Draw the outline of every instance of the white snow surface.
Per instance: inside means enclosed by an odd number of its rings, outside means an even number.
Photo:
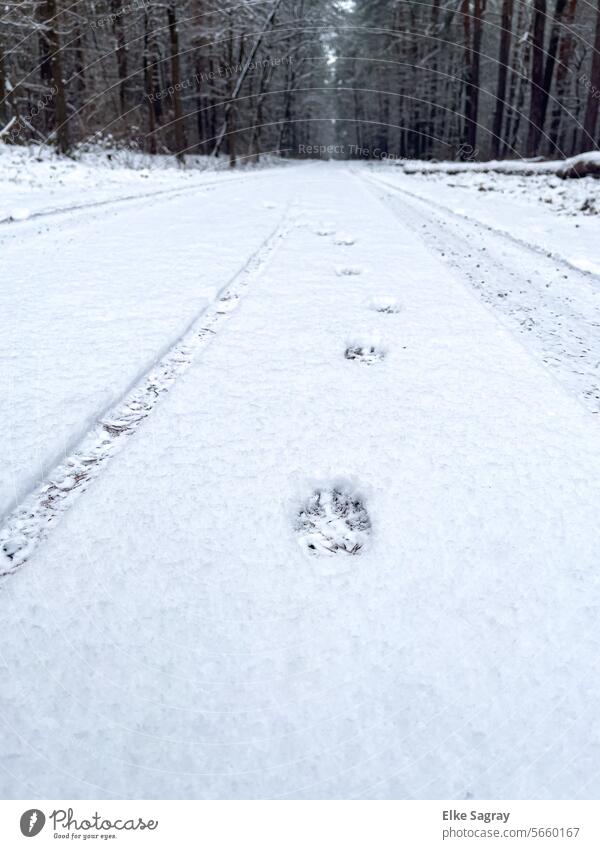
[[[481,172],[473,162],[456,174],[432,173],[414,174],[378,163],[370,169],[374,176],[391,186],[419,197],[436,207],[440,207],[459,217],[477,222],[536,247],[542,253],[558,255],[577,268],[577,257],[599,255],[599,250],[600,181],[592,178],[564,181],[552,174],[539,173],[534,175],[522,176],[495,171]],[[593,272],[600,275],[600,267]]]
[[[233,277],[249,254],[274,228],[286,199],[287,187],[273,184],[275,171],[262,180],[282,201],[268,210],[255,198],[254,176],[226,177],[222,185],[199,188],[182,196],[142,199],[130,205],[61,214],[0,229],[4,285],[0,289],[0,391],[3,398],[4,452],[0,472],[0,515],[12,507],[79,440],[102,413],[112,406],[184,331],[218,291]]]
[[[368,181],[337,164],[306,164],[251,183],[101,218],[84,218],[39,233],[32,225],[8,249],[12,292],[22,285],[25,298],[11,305],[12,324],[2,334],[13,377],[2,397],[18,399],[17,412],[3,411],[4,431],[21,460],[16,488],[34,472],[23,459],[56,430],[56,447],[95,413],[100,392],[113,397],[202,306],[201,286],[217,286],[256,249],[292,199],[289,232],[204,350],[27,563],[0,586],[1,733],[0,795],[7,798],[597,798],[600,791],[600,685],[596,668],[600,651],[600,432],[597,419],[477,295],[467,279],[415,233],[412,209],[383,202]],[[355,554],[309,554],[298,533],[298,518],[312,496],[329,488],[355,495],[368,513],[368,542]],[[344,357],[348,342],[384,349],[385,358],[367,364]],[[361,268],[361,274],[338,274],[340,266]]]
[[[219,182],[224,183],[238,176],[228,172],[226,162],[208,157],[187,156],[184,168],[172,156],[151,156],[126,150],[106,149],[90,145],[88,150],[79,151],[76,158],[58,156],[51,148],[43,145],[8,145],[0,141],[0,224],[25,219],[33,215],[44,215],[76,206],[119,203],[123,199],[156,195],[161,193],[190,190],[195,187],[214,183],[215,172],[219,171]]]

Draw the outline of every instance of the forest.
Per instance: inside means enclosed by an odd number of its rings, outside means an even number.
[[[226,155],[231,165],[270,154],[290,158],[331,154],[337,157],[472,160],[544,157],[559,158],[598,148],[600,91],[600,0],[330,0],[256,0],[227,6],[203,0],[22,0],[4,3],[0,24],[0,136],[7,144],[46,143],[66,154],[86,145],[98,144],[173,155],[182,160],[192,155]]]

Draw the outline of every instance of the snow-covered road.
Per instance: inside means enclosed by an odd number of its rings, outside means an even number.
[[[416,233],[472,286],[483,303],[490,307],[537,359],[549,367],[558,379],[594,413],[600,412],[600,277],[590,272],[583,272],[572,265],[568,248],[573,224],[563,220],[563,238],[555,241],[556,251],[548,252],[536,242],[535,234],[521,228],[521,218],[514,216],[512,230],[490,223],[490,214],[484,215],[476,208],[472,210],[473,216],[466,217],[407,189],[383,179],[370,177],[368,182],[401,219],[412,226]],[[590,266],[596,268],[600,255],[597,238],[595,250],[588,246],[584,252]],[[553,220],[551,234],[555,236],[561,222]],[[499,202],[500,222],[508,216]],[[535,220],[536,210],[529,210],[529,216]],[[547,223],[545,210],[540,223]],[[538,230],[548,233],[541,225]]]
[[[261,176],[261,197],[256,197],[256,175],[232,179],[223,174],[223,183],[216,188],[214,173],[208,186],[186,189],[184,194],[55,215],[0,227],[3,285],[0,289],[0,356],[3,366],[0,376],[0,396],[11,401],[3,411],[5,443],[0,475],[0,516],[20,501],[38,480],[42,480],[57,460],[70,452],[97,419],[121,397],[190,324],[216,294],[238,271],[246,259],[282,216],[274,197],[286,203],[287,186],[276,183],[276,169]]]
[[[105,399],[116,400],[194,318],[211,287],[222,288],[286,215],[284,235],[230,305],[212,338],[28,561],[0,585],[1,742],[0,791],[6,798],[271,798],[597,798],[600,788],[600,685],[597,667],[600,645],[600,427],[567,380],[559,379],[471,288],[471,268],[438,256],[424,211],[378,191],[369,178],[339,165],[314,163],[204,197],[185,196],[128,216],[74,223],[71,231],[30,233],[30,244],[44,259],[44,291],[21,253],[25,300],[13,310],[14,377],[6,392],[19,401],[15,416],[4,421],[13,457],[38,452],[13,475],[19,498],[64,440],[73,450]],[[596,302],[573,284],[572,307],[592,323]],[[79,279],[64,272],[78,263],[81,254]]]

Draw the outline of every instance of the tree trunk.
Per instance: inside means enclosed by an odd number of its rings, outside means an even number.
[[[511,80],[509,94],[507,101],[507,117],[503,147],[503,155],[516,152],[518,141],[520,124],[524,109],[526,90],[526,77],[529,64],[529,58],[531,43],[529,38],[515,39],[511,69]],[[518,12],[516,33],[528,32],[531,24],[530,9],[520,2],[517,6]]]
[[[212,155],[216,157],[219,153],[224,138],[227,132],[228,124],[233,105],[241,89],[255,55],[263,39],[265,34],[271,25],[282,0],[275,0],[254,45],[239,76],[229,101],[225,107],[222,127],[216,140]]]
[[[462,7],[465,54],[465,123],[463,135],[464,142],[467,147],[464,152],[471,157],[475,152],[477,141],[480,75],[481,47],[483,31],[483,17],[485,10],[485,0],[473,0],[472,15],[470,0],[463,0]]]
[[[474,0],[474,20],[473,43],[473,67],[472,90],[472,97],[470,117],[471,123],[471,130],[468,144],[473,148],[473,155],[476,154],[479,108],[480,80],[481,50],[483,35],[483,21],[486,8],[486,0]]]
[[[548,96],[544,91],[544,45],[546,6],[546,0],[534,0],[533,6],[534,10],[532,40],[531,86],[529,124],[527,147],[527,156],[534,157],[538,153],[539,142],[543,128],[543,110],[544,98]]]
[[[598,113],[598,109],[600,94],[600,0],[598,0],[598,7],[597,12],[595,38],[588,92],[583,134],[584,136],[582,143],[584,148],[597,147],[596,142],[596,128]]]
[[[144,37],[143,58],[144,80],[145,93],[147,102],[148,132],[146,138],[146,148],[148,153],[153,154],[157,154],[157,142],[156,133],[158,113],[161,104],[154,101],[153,82],[154,76],[152,66],[152,59],[150,45],[150,24],[148,15],[146,11],[144,22]]]
[[[437,73],[438,69],[438,53],[436,48],[433,55],[431,66],[432,92],[430,100],[429,114],[427,132],[427,151],[430,156],[433,146],[433,138],[436,132],[437,106],[437,93],[438,77]],[[431,30],[434,37],[437,37],[439,26],[439,0],[433,0],[431,12]]]
[[[558,65],[556,75],[556,100],[553,106],[551,124],[549,136],[550,153],[558,152],[562,155],[561,127],[564,108],[563,104],[567,93],[570,67],[574,49],[574,38],[571,30],[574,22],[577,6],[577,0],[568,0],[564,21],[565,31],[560,43],[558,57]]]
[[[546,57],[546,62],[544,74],[543,89],[541,97],[541,113],[540,128],[537,140],[537,147],[539,147],[539,143],[545,122],[550,92],[551,91],[560,33],[560,26],[567,0],[556,0],[555,10]]]
[[[175,3],[171,2],[167,8],[170,49],[171,83],[174,90],[173,97],[175,118],[174,125],[176,155],[178,160],[183,161],[186,146],[181,94],[181,76],[179,42],[176,14]]]
[[[43,0],[40,8],[42,25],[40,38],[42,55],[40,69],[43,78],[52,83],[54,91],[54,128],[59,151],[64,154],[68,152],[70,146],[65,89],[62,68],[61,46],[58,30],[58,11],[57,0]]]
[[[8,119],[8,112],[6,78],[4,51],[4,45],[0,39],[0,125],[3,125]]]
[[[121,114],[126,112],[127,97],[126,82],[128,74],[127,65],[126,41],[125,36],[122,17],[120,13],[122,5],[122,0],[112,0],[112,5],[113,11],[116,15],[114,22],[114,34],[116,39],[117,47],[115,52],[119,82],[119,95]]]
[[[507,78],[510,55],[512,28],[512,21],[514,6],[514,0],[503,0],[501,22],[501,30],[498,60],[498,74],[496,96],[496,105],[493,122],[492,153],[493,158],[498,158],[500,154],[504,117]]]

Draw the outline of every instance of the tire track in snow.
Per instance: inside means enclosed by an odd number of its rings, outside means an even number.
[[[361,179],[366,180],[379,187],[388,189],[417,201],[429,208],[433,208],[443,214],[463,223],[467,223],[483,229],[501,238],[505,239],[514,245],[527,250],[536,255],[563,265],[570,271],[592,279],[596,284],[600,284],[600,275],[583,269],[574,264],[560,254],[549,251],[540,246],[535,245],[506,231],[483,222],[476,218],[456,211],[446,206],[403,188],[399,187],[373,175],[360,175]]]
[[[555,265],[561,261],[531,249],[532,256],[522,254],[523,245],[512,239],[501,239],[505,234],[462,216],[439,211],[439,206],[415,196],[406,201],[411,217],[400,215],[391,196],[381,199],[394,213],[422,239],[445,258],[453,269],[470,284],[479,298],[512,333],[516,332],[525,349],[543,363],[562,386],[577,397],[587,410],[595,414],[600,413],[600,292],[594,284],[593,275],[571,268],[568,273]],[[367,179],[372,189],[393,188],[384,182]],[[472,238],[478,227],[485,230],[485,238],[479,243]]]
[[[0,528],[0,578],[5,578],[25,563],[61,517],[100,474],[112,457],[118,453],[180,376],[186,371],[226,321],[255,277],[261,273],[294,224],[287,208],[275,229],[261,244],[232,279],[220,291],[211,305],[203,311],[160,359],[154,362],[134,387],[119,401],[100,417],[95,426],[85,434],[74,451],[56,466],[42,483],[26,496],[2,521]]]
[[[0,219],[0,225],[11,225],[9,232],[18,231],[17,225],[24,225],[39,218],[53,218],[72,213],[91,211],[104,208],[108,210],[112,207],[137,201],[152,200],[156,198],[174,198],[216,186],[238,185],[255,178],[258,174],[244,174],[238,176],[230,177],[225,181],[218,179],[212,180],[189,186],[183,186],[103,200],[50,209],[35,211],[22,220],[13,218],[9,216]],[[261,177],[265,176],[261,171]],[[271,174],[267,176],[275,176]]]

